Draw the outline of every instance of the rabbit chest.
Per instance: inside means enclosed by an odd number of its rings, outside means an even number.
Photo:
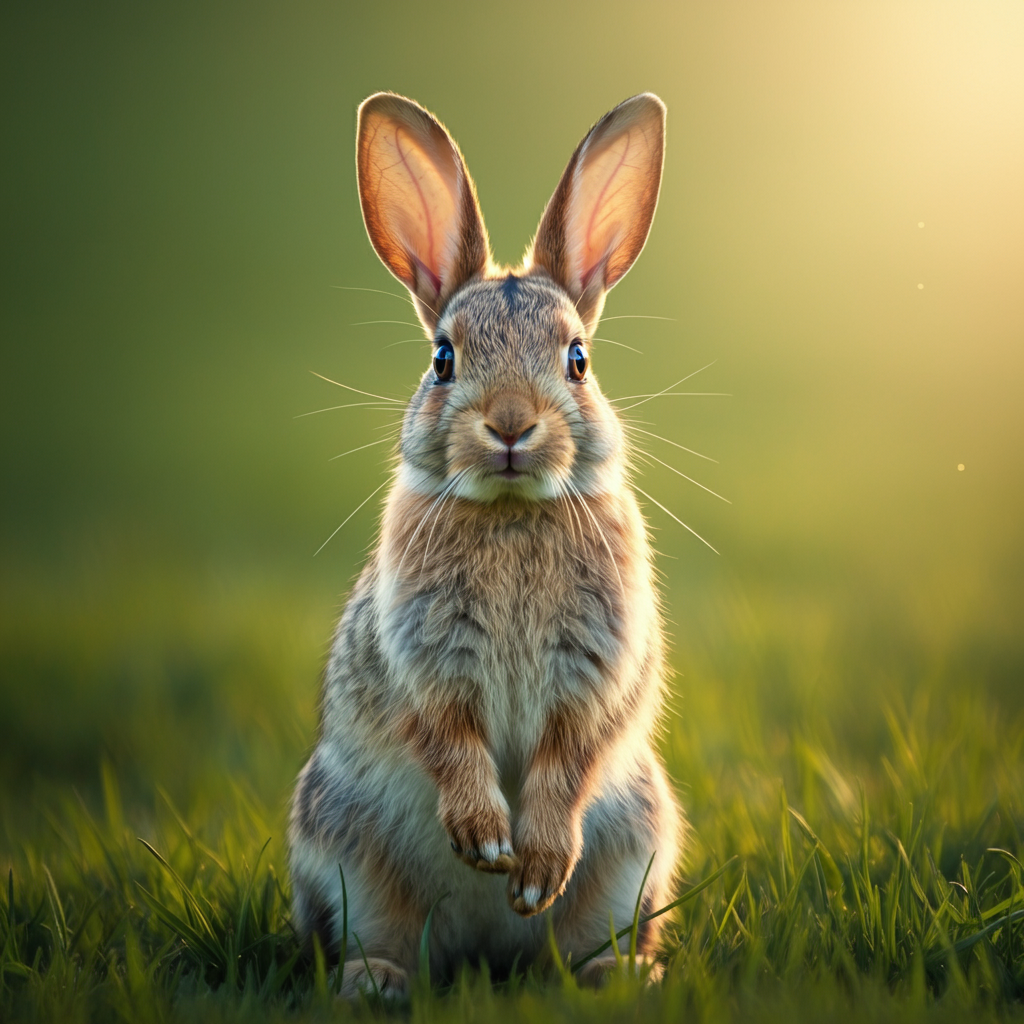
[[[377,612],[381,653],[391,684],[409,706],[450,699],[470,702],[486,724],[491,750],[499,764],[521,765],[537,742],[551,708],[561,703],[618,703],[620,694],[634,685],[657,634],[653,596],[648,575],[629,570],[639,562],[625,558],[615,566],[616,546],[635,545],[628,516],[606,514],[600,529],[587,512],[556,501],[545,507],[497,509],[459,502],[440,523],[417,525],[425,513],[386,516],[380,562]],[[402,528],[389,529],[397,518]]]

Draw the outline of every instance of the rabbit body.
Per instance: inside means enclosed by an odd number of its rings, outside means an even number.
[[[626,477],[622,428],[587,366],[586,348],[607,291],[629,267],[646,239],[660,180],[664,107],[650,94],[626,102],[595,126],[573,156],[524,264],[513,272],[492,265],[472,182],[451,137],[423,108],[392,94],[377,94],[360,109],[358,163],[361,201],[370,239],[390,269],[407,285],[437,350],[405,414],[396,476],[387,499],[379,539],[341,618],[325,673],[319,740],[296,785],[289,832],[297,927],[336,953],[343,934],[342,871],[347,895],[348,958],[344,985],[401,993],[417,965],[424,920],[438,897],[429,937],[432,975],[450,978],[463,962],[485,962],[498,977],[543,957],[549,944],[543,911],[550,907],[557,947],[576,961],[608,939],[610,912],[618,928],[629,924],[642,883],[645,913],[670,901],[683,821],[651,743],[664,675],[662,630],[645,527]],[[658,939],[658,920],[640,928],[639,951],[647,955]],[[595,979],[611,961],[590,964]]]

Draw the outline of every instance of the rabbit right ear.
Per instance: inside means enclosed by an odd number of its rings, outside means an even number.
[[[644,93],[628,99],[604,116],[591,130],[576,149],[544,213],[527,262],[543,268],[570,295],[589,333],[596,327],[607,291],[628,271],[645,244],[657,203],[662,172],[665,126],[665,105],[654,93]]]
[[[412,293],[419,317],[431,335],[446,301],[457,288],[487,268],[490,258],[488,241],[473,184],[458,148],[442,125],[417,103],[392,93],[378,93],[365,100],[359,108],[357,134],[357,174],[360,200],[367,233],[380,259]]]

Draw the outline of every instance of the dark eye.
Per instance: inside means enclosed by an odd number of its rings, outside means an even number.
[[[448,381],[454,378],[455,353],[452,344],[446,339],[441,338],[438,342],[433,357],[433,368],[438,381]]]
[[[588,355],[584,346],[581,342],[575,341],[570,344],[568,352],[568,378],[577,381],[582,381],[585,377],[589,363]]]

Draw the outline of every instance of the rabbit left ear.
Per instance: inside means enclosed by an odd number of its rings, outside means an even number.
[[[417,103],[392,93],[378,93],[365,100],[359,109],[357,135],[357,174],[360,200],[367,233],[381,260],[412,293],[419,316],[428,332],[432,333],[445,302],[458,287],[486,268],[490,258],[487,237],[473,185],[460,152],[444,127]]]
[[[588,331],[593,331],[600,316],[606,292],[626,274],[644,246],[656,208],[662,173],[666,109],[662,101],[650,92],[626,100],[603,117],[584,138],[570,160],[542,218],[527,263],[544,268],[571,296]]]

